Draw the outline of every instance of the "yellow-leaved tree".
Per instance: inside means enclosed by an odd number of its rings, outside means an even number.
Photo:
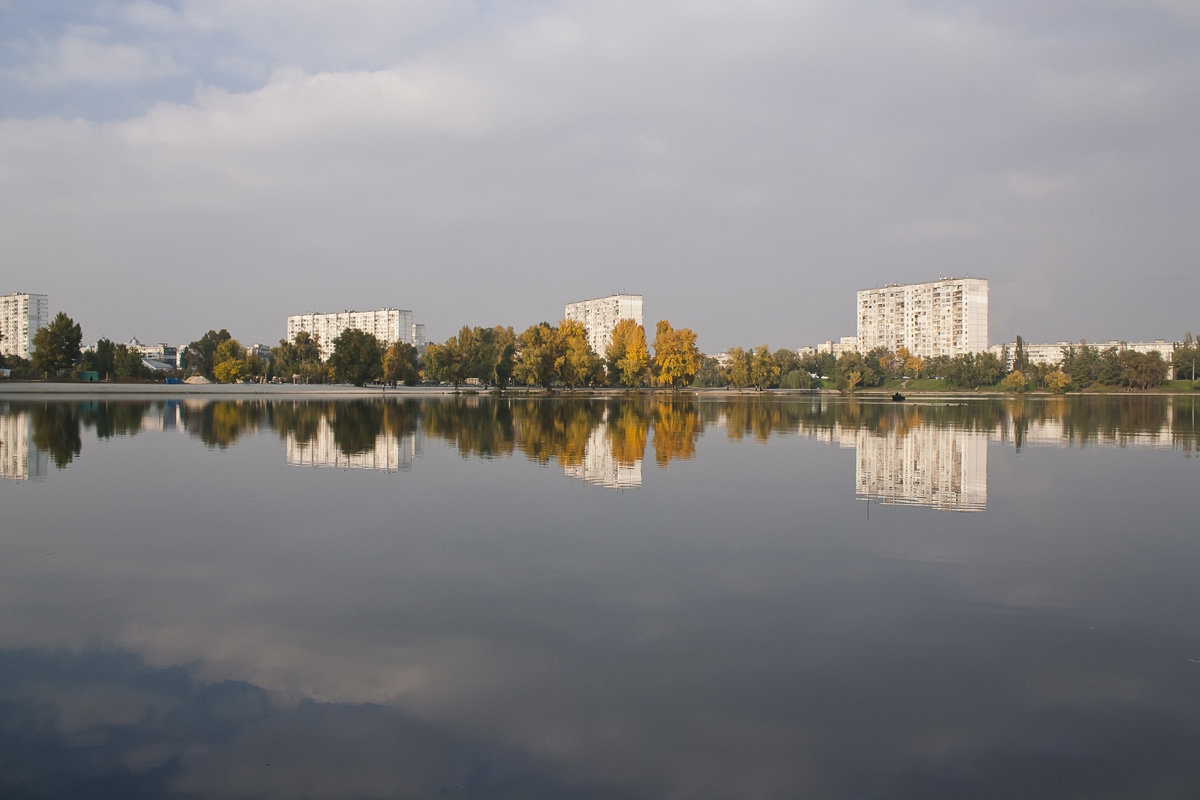
[[[615,326],[611,335],[611,341],[606,352],[609,383],[630,387],[637,387],[645,380],[650,362],[644,328],[632,319],[621,319]]]
[[[657,323],[654,347],[655,353],[653,366],[656,383],[661,386],[668,386],[677,389],[691,384],[700,367],[700,359],[696,344],[696,335],[689,328],[673,329],[668,320],[662,320]]]

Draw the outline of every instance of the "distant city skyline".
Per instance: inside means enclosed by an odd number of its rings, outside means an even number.
[[[654,300],[654,317],[692,328],[708,353],[735,346],[799,347],[853,333],[854,292],[864,286],[929,281],[942,274],[989,277],[992,341],[1177,338],[1198,326],[1200,230],[1194,168],[1200,157],[1200,9],[1171,0],[1013,3],[754,4],[382,3],[367,0],[321,3],[81,0],[75,3],[0,3],[0,175],[0,288],[46,293],[94,339],[186,342],[222,327],[244,342],[278,342],[278,321],[299,309],[403,305],[420,310],[432,341],[443,341],[465,324],[523,326],[556,319],[564,301],[631,285]]]

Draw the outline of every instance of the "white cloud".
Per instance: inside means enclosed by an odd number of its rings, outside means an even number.
[[[92,27],[81,27],[70,30],[53,42],[42,42],[35,46],[31,65],[18,71],[25,81],[42,88],[74,83],[102,86],[127,84],[179,74],[180,69],[170,54],[159,49],[112,41],[105,30]]]

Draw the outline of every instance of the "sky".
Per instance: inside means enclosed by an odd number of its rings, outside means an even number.
[[[1200,329],[1200,4],[1192,0],[1016,0],[946,3],[929,0],[605,0],[0,0],[0,292],[39,292],[82,325],[85,339],[185,343],[222,327],[244,342],[277,343],[290,313],[388,307],[410,308],[435,342],[468,325],[527,325],[560,319],[566,302],[624,291],[644,294],[646,326],[662,318],[696,331],[701,349],[805,346],[855,333],[855,291],[876,286],[966,275],[990,280],[990,341],[1173,340]]]

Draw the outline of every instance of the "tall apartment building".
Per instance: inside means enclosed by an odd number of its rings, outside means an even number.
[[[615,294],[609,296],[570,303],[565,306],[564,318],[581,322],[587,330],[589,344],[598,355],[603,357],[611,341],[612,330],[621,319],[632,319],[639,325],[643,325],[642,306],[644,296],[631,294]]]
[[[33,339],[38,329],[50,324],[48,296],[43,294],[15,293],[0,297],[0,355],[15,355],[25,359],[29,359],[33,348]]]
[[[911,354],[926,358],[944,355],[952,357],[969,353],[976,353],[988,350],[988,283],[985,279],[947,278],[927,283],[888,286],[857,292],[857,338],[860,352],[867,352],[877,347],[886,347],[890,352],[905,346]]]
[[[398,342],[413,344],[414,327],[412,319],[412,311],[392,308],[382,308],[374,311],[347,311],[332,313],[311,313],[289,316],[287,320],[286,338],[290,343],[300,331],[306,331],[316,339],[323,359],[328,359],[333,353],[335,339],[348,329],[357,329],[373,335],[387,347]]]

